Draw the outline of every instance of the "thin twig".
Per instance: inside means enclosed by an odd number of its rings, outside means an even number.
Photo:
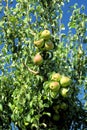
[[[26,67],[28,71],[36,75],[40,73],[37,71],[35,71],[31,69],[23,62],[24,66]]]

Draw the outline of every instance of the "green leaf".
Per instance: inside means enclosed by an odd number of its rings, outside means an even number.
[[[47,116],[51,117],[51,113],[45,112],[43,112],[43,115],[47,115]]]
[[[87,43],[87,36],[83,39],[83,43]]]
[[[68,25],[70,29],[72,28],[76,28],[76,23],[74,22],[70,22]]]

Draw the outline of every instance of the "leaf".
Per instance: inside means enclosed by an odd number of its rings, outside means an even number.
[[[76,23],[75,22],[71,22],[68,24],[69,28],[69,29],[74,28],[76,28]]]
[[[0,26],[2,29],[4,22],[4,21],[0,21]]]
[[[83,39],[83,43],[87,43],[87,36]]]
[[[49,115],[47,116],[51,117],[51,113],[47,112],[43,112],[43,115]]]
[[[28,122],[31,122],[31,117],[29,113],[26,118],[27,123]]]
[[[63,30],[65,30],[65,27],[63,23],[61,26],[62,31]]]

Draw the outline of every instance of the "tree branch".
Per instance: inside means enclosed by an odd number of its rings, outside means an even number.
[[[26,67],[28,71],[36,75],[40,73],[37,71],[35,71],[31,69],[23,62],[24,66]]]

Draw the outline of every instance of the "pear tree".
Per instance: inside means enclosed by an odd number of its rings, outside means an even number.
[[[87,54],[87,48],[85,47],[87,43],[87,38],[86,34],[87,28],[87,17],[84,11],[84,6],[78,7],[77,3],[71,7],[71,15],[69,19],[68,28],[67,34],[62,32],[66,28],[62,21],[64,12],[63,11],[63,6],[66,6],[69,0],[13,0],[5,0],[2,2],[0,1],[0,16],[0,54],[0,130],[11,130],[11,122],[20,130],[71,130],[69,129],[75,130],[79,129],[84,130],[87,128],[87,121],[86,117],[87,113]],[[81,93],[81,91],[85,91],[81,94],[84,96],[82,101],[79,96]],[[73,34],[73,28],[76,31]]]

